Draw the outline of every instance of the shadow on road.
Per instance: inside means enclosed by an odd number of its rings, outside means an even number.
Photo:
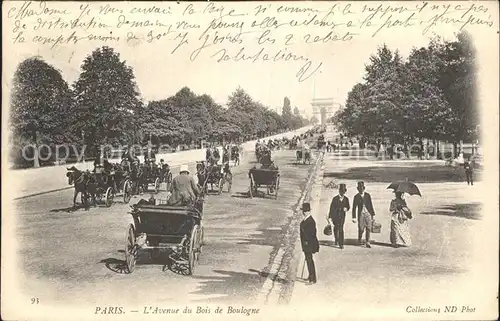
[[[377,246],[385,247],[389,247],[393,248],[392,244],[388,243],[375,241],[371,241],[371,244]]]
[[[273,280],[274,281],[285,284],[289,282],[285,279],[278,277],[277,274],[271,274],[262,270],[260,271],[253,269],[249,269],[249,272],[257,273],[260,277],[269,278]]]
[[[377,167],[360,167],[350,168],[343,172],[325,172],[323,177],[327,178],[331,177],[339,179],[350,180],[361,180],[372,182],[387,182],[404,180],[408,179],[410,181],[418,183],[423,182],[428,183],[451,182],[464,182],[465,178],[465,174],[463,168],[453,167],[449,167],[438,165],[418,164],[409,167],[407,163],[400,167],[385,166]],[[480,179],[480,174],[475,176]]]
[[[128,270],[126,264],[127,263],[123,260],[118,259],[114,258],[108,258],[100,261],[99,263],[104,263],[107,268],[112,271],[119,274],[128,274]]]
[[[212,271],[222,276],[191,276],[200,281],[199,289],[191,294],[206,295],[214,296],[218,294],[218,297],[208,298],[204,298],[197,301],[209,304],[212,303],[222,303],[226,304],[229,302],[247,302],[252,300],[257,291],[265,280],[265,278],[256,273],[245,273],[232,271],[218,270],[214,270]]]
[[[64,212],[68,213],[77,211],[81,209],[85,209],[84,205],[82,204],[78,204],[75,206],[71,206],[63,208],[55,209],[50,210],[51,213]]]
[[[460,204],[446,205],[436,209],[435,211],[428,211],[420,213],[426,215],[441,215],[446,216],[459,217],[473,220],[477,220],[481,219],[481,215],[482,205],[481,203],[469,203],[465,204]]]
[[[236,198],[241,198],[245,199],[250,198],[249,193],[247,192],[238,192],[236,193],[231,195],[231,197]]]
[[[283,230],[273,229],[274,230],[266,229],[258,229],[255,234],[251,234],[249,238],[244,238],[235,244],[242,245],[252,245],[271,246],[274,248],[279,248]]]

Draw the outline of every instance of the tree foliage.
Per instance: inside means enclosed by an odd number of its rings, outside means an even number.
[[[39,143],[51,144],[54,143],[61,143],[69,139],[68,133],[64,130],[68,125],[68,119],[67,114],[71,101],[71,91],[59,71],[42,60],[38,58],[31,58],[22,62],[18,67],[14,77],[11,104],[11,122],[13,133],[15,137],[29,140],[34,143],[38,140]]]
[[[119,55],[111,48],[105,46],[94,50],[90,55],[86,57],[82,65],[82,71],[77,81],[74,85],[74,112],[77,119],[75,127],[79,132],[84,132],[86,144],[123,143],[130,140],[133,135],[134,121],[133,114],[141,111],[142,106],[135,80],[135,76],[131,67],[127,66],[125,61],[121,61]]]
[[[118,146],[139,143],[168,144],[174,147],[181,144],[199,144],[201,140],[224,141],[239,141],[250,138],[261,137],[303,126],[308,122],[299,115],[298,107],[292,115],[290,100],[285,97],[284,116],[279,115],[268,107],[253,99],[246,91],[239,87],[229,96],[226,107],[219,105],[207,94],[197,95],[187,87],[183,87],[173,96],[160,100],[143,103],[135,79],[134,71],[112,48],[105,46],[92,51],[83,61],[79,78],[73,85],[71,90],[58,71],[39,58],[30,58],[20,64],[14,76],[14,86],[12,94],[11,123],[12,131],[16,141],[13,146],[16,153],[26,144],[32,143],[45,144],[76,144],[80,147],[89,146],[85,151],[96,151],[96,145],[107,144]]]
[[[356,84],[348,94],[344,109],[334,116],[334,120],[346,133],[373,140],[389,140],[396,143],[411,142],[416,139],[444,139],[455,142],[472,138],[479,121],[478,109],[475,104],[475,57],[472,42],[466,33],[459,33],[455,41],[445,41],[436,37],[425,47],[413,49],[406,61],[397,52],[393,52],[385,45],[381,47],[370,58],[370,62],[365,67],[365,74],[363,82]]]
[[[64,143],[72,142],[76,139],[72,134],[68,115],[71,104],[71,91],[59,71],[37,57],[24,60],[18,67],[14,75],[11,100],[10,121],[12,132],[12,155],[16,163],[24,161],[19,158],[19,149],[31,144],[44,144],[50,146]],[[38,153],[33,166],[39,167]],[[36,148],[29,153],[37,153]]]

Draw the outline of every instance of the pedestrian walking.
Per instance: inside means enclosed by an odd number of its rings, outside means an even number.
[[[469,185],[473,185],[473,176],[472,178],[473,170],[473,165],[472,167],[470,156],[464,163],[464,167],[466,176],[467,184]]]
[[[353,202],[352,213],[352,217],[353,223],[358,223],[358,244],[361,245],[361,241],[364,233],[365,233],[366,247],[371,249],[370,239],[371,229],[373,220],[373,216],[375,216],[375,212],[373,206],[371,196],[368,192],[365,192],[365,185],[363,181],[359,181],[357,184],[357,188],[358,192],[354,197]]]
[[[303,216],[304,216],[302,221],[300,224],[300,237],[301,241],[302,249],[304,253],[309,275],[307,279],[309,285],[314,284],[317,282],[315,266],[313,258],[313,254],[319,252],[319,242],[317,236],[317,232],[316,223],[311,214],[310,203],[303,203],[302,208]]]
[[[412,214],[407,206],[406,202],[403,197],[404,193],[400,192],[395,192],[395,199],[392,200],[390,204],[391,219],[391,223],[390,240],[393,247],[404,246],[406,247],[412,244],[411,238],[409,230],[408,220],[412,218]]]
[[[333,227],[333,232],[335,245],[338,245],[340,249],[344,249],[344,227],[346,212],[348,212],[350,208],[349,200],[345,194],[347,191],[346,184],[339,184],[339,194],[335,196],[332,200],[328,216],[328,220]]]

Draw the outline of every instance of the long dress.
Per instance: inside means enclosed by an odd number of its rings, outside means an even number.
[[[393,246],[411,246],[412,244],[408,221],[411,217],[411,212],[407,207],[405,200],[399,199],[392,200],[390,205],[391,219],[391,224],[390,241]],[[398,205],[406,209],[398,209]]]

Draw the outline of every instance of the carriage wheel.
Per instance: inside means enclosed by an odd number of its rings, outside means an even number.
[[[275,184],[275,199],[279,198],[278,197],[279,183],[280,178],[278,176]]]
[[[253,191],[254,187],[253,174],[251,174],[250,177],[250,187],[249,192],[250,198],[253,198]]]
[[[172,181],[172,174],[173,173],[169,172],[167,178],[167,185],[166,190],[168,191],[170,188]]]
[[[224,182],[223,178],[221,178],[219,179],[218,188],[218,193],[219,195],[223,192],[222,191],[224,185],[223,182]]]
[[[188,259],[188,271],[189,275],[193,275],[194,273],[196,261],[196,257],[199,250],[198,236],[199,232],[199,226],[195,225],[191,233],[189,248],[187,249]]]
[[[101,203],[103,200],[102,190],[99,188],[96,194],[96,201],[99,203]]]
[[[158,193],[159,192],[160,184],[160,180],[161,179],[157,178],[155,180],[155,193]]]
[[[204,230],[203,225],[202,227],[200,222],[200,228],[199,245],[199,251],[201,254],[202,250],[202,246],[205,245],[204,238]]]
[[[129,203],[130,200],[132,195],[132,188],[129,180],[126,180],[124,184],[123,191],[123,195],[124,201],[125,203]]]
[[[106,207],[110,207],[111,206],[113,202],[114,194],[113,188],[109,187],[108,187],[106,191],[105,198],[105,203]]]
[[[126,235],[126,247],[125,251],[126,263],[128,273],[132,273],[134,271],[137,259],[136,252],[137,254],[137,247],[135,235],[135,231],[134,227],[131,223],[130,225]]]
[[[232,175],[230,175],[228,181],[228,193],[232,192],[231,191],[232,185]]]

